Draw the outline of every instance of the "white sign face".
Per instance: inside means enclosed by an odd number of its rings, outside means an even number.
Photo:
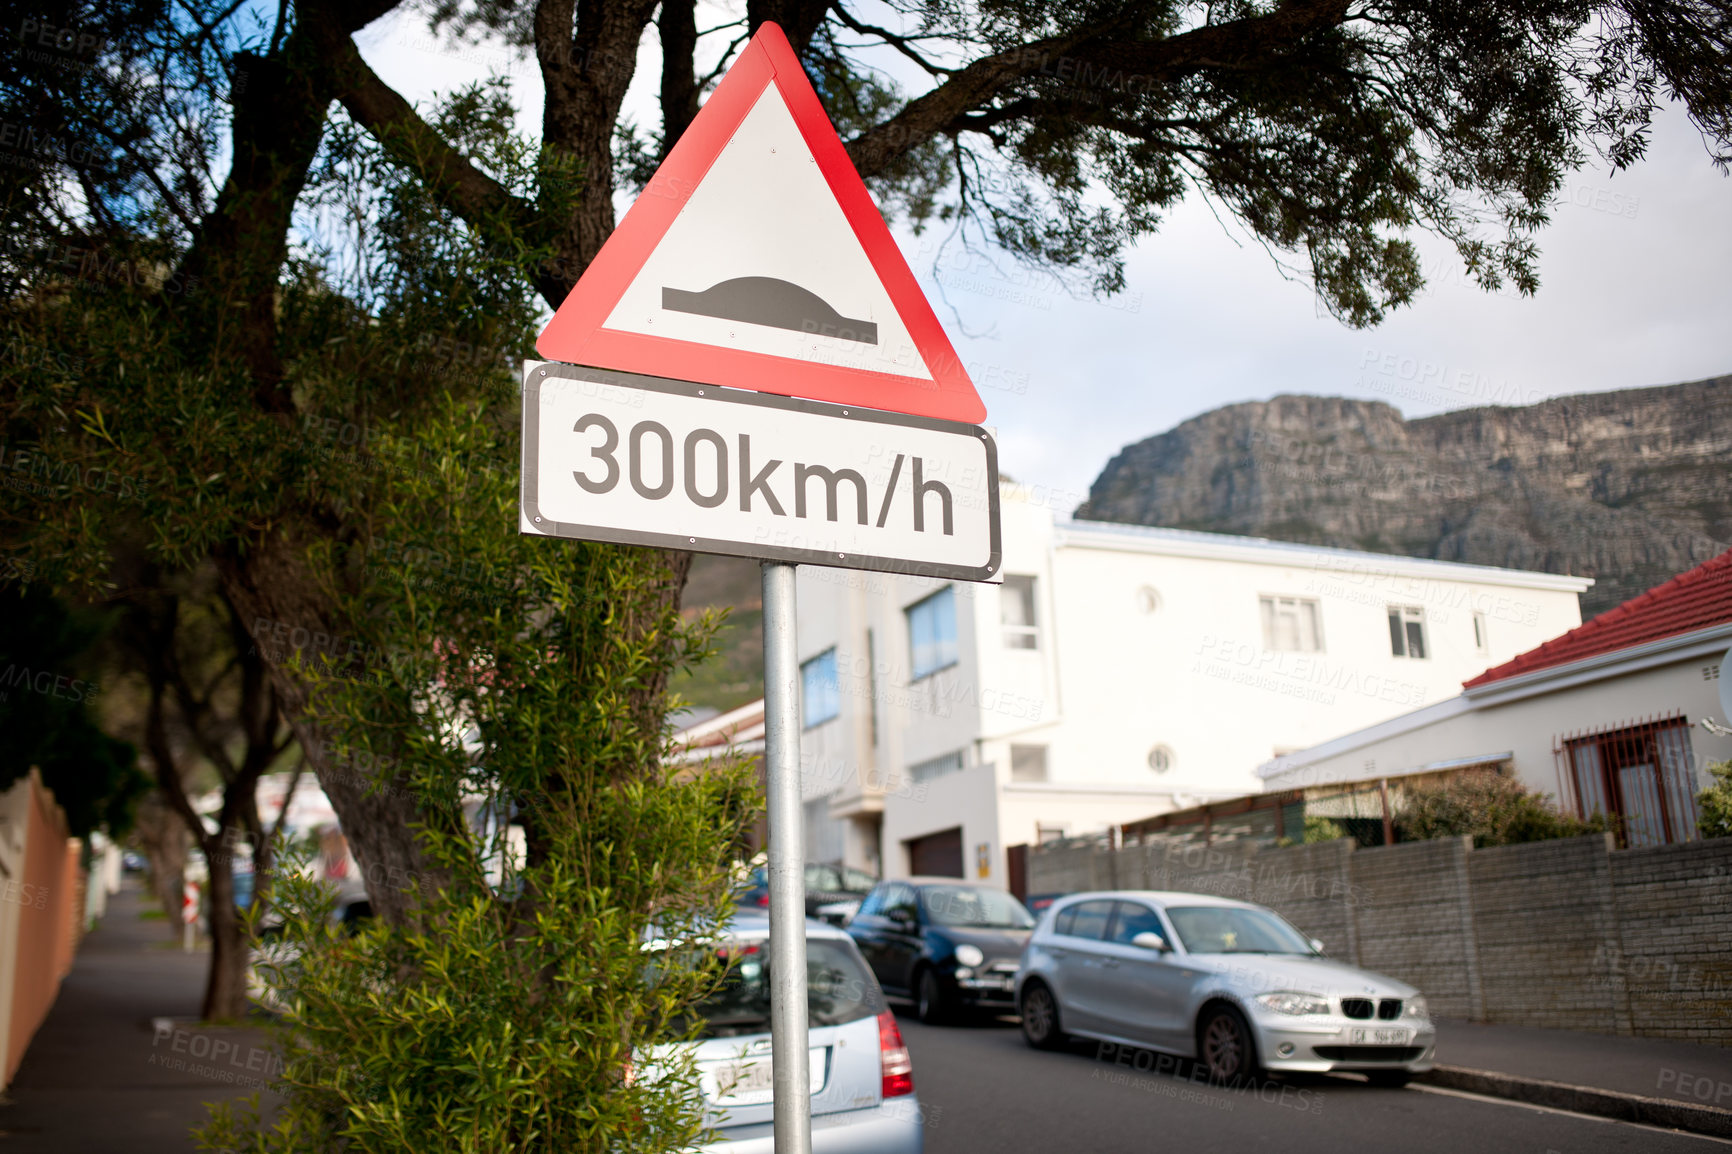
[[[605,321],[609,329],[852,368],[933,379],[876,270],[826,182],[778,87],[768,85]]]
[[[999,581],[1000,542],[996,446],[985,429],[969,424],[553,363],[529,363],[525,370],[521,529],[525,533],[657,546],[766,559],[982,581]]]

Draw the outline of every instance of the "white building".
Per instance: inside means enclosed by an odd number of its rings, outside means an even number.
[[[1186,531],[1062,520],[1007,483],[1003,503],[1004,585],[983,585],[810,567],[800,568],[798,593],[809,855],[900,876],[922,871],[1006,881],[1005,847],[1100,828],[1202,801],[1258,791],[1255,768],[1271,758],[1457,694],[1462,681],[1580,623],[1578,597],[1587,580]]]
[[[1275,760],[1258,771],[1268,790],[1306,789],[1376,779],[1398,786],[1404,779],[1472,768],[1495,768],[1551,796],[1567,811],[1583,817],[1602,811],[1622,818],[1621,840],[1632,847],[1686,841],[1697,837],[1695,795],[1709,784],[1706,764],[1732,758],[1732,737],[1723,733],[1729,706],[1721,670],[1732,643],[1732,551],[1728,551],[1563,635],[1473,678],[1459,695]]]

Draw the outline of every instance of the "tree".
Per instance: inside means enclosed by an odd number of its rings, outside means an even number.
[[[274,844],[259,815],[255,794],[262,777],[285,760],[292,742],[264,663],[208,570],[179,580],[150,575],[128,585],[137,591],[124,598],[116,640],[125,657],[120,668],[137,671],[142,701],[137,726],[162,799],[202,854],[207,867],[211,955],[200,1015],[207,1020],[239,1020],[248,1011],[249,920],[256,921],[266,908],[273,874]],[[213,829],[193,801],[206,785],[221,789]],[[244,912],[237,902],[236,867],[244,858],[255,881]]]
[[[66,813],[71,835],[84,838],[99,829],[118,839],[133,826],[133,810],[149,783],[137,769],[133,746],[104,734],[91,712],[102,689],[99,667],[91,652],[111,623],[98,614],[71,609],[42,591],[6,596],[0,616],[0,792],[35,767]]]

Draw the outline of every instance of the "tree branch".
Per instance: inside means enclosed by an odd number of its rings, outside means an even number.
[[[1018,81],[1043,76],[1079,86],[1097,85],[1105,91],[1126,90],[1127,97],[1204,69],[1247,71],[1268,65],[1291,54],[1300,40],[1320,30],[1341,25],[1347,14],[1345,0],[1295,0],[1265,15],[1200,27],[1159,40],[1117,40],[1100,29],[1032,42],[975,60],[929,92],[911,101],[895,116],[847,143],[849,155],[863,176],[872,176],[934,136],[954,133],[965,127],[965,118]]]
[[[663,58],[660,98],[664,124],[662,154],[664,158],[697,113],[699,92],[694,60],[698,37],[695,15],[696,0],[663,0],[658,22]]]

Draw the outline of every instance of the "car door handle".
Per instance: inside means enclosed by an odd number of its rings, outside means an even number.
[[[1119,968],[1120,962],[1115,959],[1107,958],[1109,959],[1103,959],[1101,964],[1105,968]]]

